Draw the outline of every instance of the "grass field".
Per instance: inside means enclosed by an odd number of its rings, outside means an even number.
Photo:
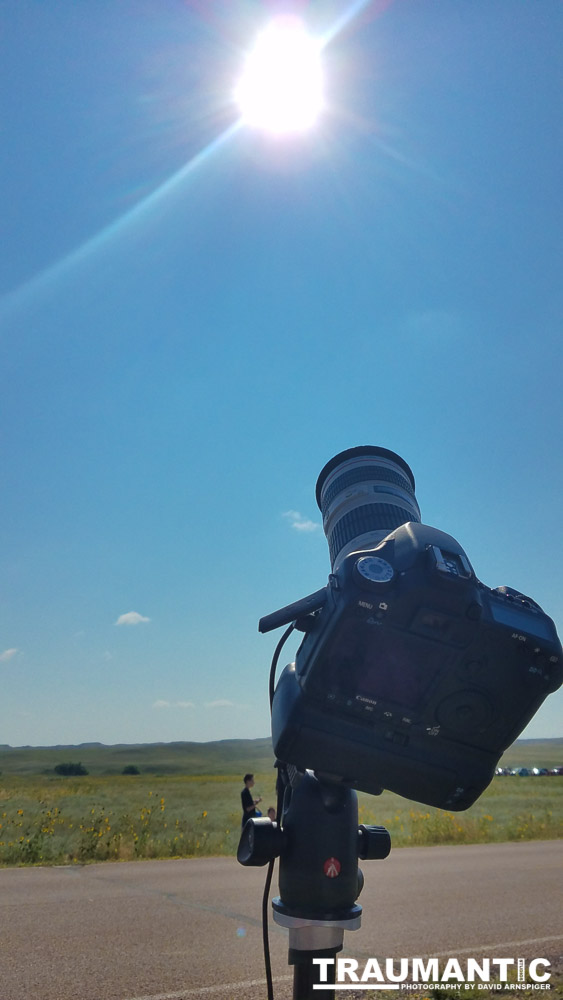
[[[78,746],[44,747],[13,747],[0,746],[0,775],[29,775],[52,774],[55,765],[68,761],[81,762],[92,775],[119,775],[127,765],[135,766],[144,774],[171,774],[192,775],[217,774],[238,775],[247,772],[250,760],[253,770],[263,772],[270,768],[274,761],[271,738],[253,740],[227,740],[208,743],[182,742],[130,745],[82,744]],[[563,739],[561,754],[563,763]]]
[[[0,865],[45,864],[150,858],[193,857],[234,854],[239,839],[241,775],[250,767],[256,771],[255,794],[262,794],[264,811],[275,802],[275,777],[269,740],[207,744],[181,744],[115,748],[57,748],[2,751],[0,787]],[[394,847],[559,838],[563,836],[563,776],[559,777],[497,777],[474,806],[462,814],[423,807],[386,791],[380,798],[359,794],[360,821],[388,827]],[[563,740],[518,742],[505,756],[504,763],[513,766],[549,766],[563,763]],[[67,760],[80,761],[92,772],[82,777],[64,778],[53,774],[55,764]],[[145,763],[140,775],[121,775],[124,765]],[[208,773],[222,765],[225,773]]]

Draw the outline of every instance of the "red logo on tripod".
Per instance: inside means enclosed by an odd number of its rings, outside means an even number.
[[[339,876],[341,869],[341,864],[338,859],[334,857],[330,857],[330,858],[326,860],[323,867],[325,875],[330,878],[335,878]]]

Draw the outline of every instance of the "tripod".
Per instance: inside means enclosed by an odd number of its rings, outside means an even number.
[[[328,1000],[334,1000],[335,957],[342,948],[344,931],[360,927],[362,908],[355,902],[363,886],[363,877],[357,859],[378,859],[388,856],[391,845],[389,833],[384,827],[358,826],[357,796],[354,790],[318,778],[310,772],[303,772],[279,763],[281,826],[268,819],[250,819],[243,829],[237,855],[239,862],[248,866],[265,865],[279,857],[279,896],[272,901],[274,921],[289,930],[288,963],[294,966],[293,1000],[312,1000],[320,994]]]

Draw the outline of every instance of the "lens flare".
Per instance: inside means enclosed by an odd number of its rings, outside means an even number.
[[[309,36],[302,21],[294,16],[278,17],[259,35],[254,48],[248,55],[241,78],[235,90],[235,100],[240,110],[243,122],[247,125],[276,133],[302,132],[314,125],[324,105],[322,68],[320,55],[321,45]]]

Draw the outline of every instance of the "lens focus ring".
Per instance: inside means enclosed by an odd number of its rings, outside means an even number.
[[[416,499],[414,478],[407,463],[393,452],[373,446],[362,446],[340,453],[325,466],[318,479],[316,493],[317,501],[322,512],[324,530],[328,541],[332,568],[336,571],[337,565],[349,552],[362,547],[372,547],[388,533],[406,522],[420,522],[420,513]]]

